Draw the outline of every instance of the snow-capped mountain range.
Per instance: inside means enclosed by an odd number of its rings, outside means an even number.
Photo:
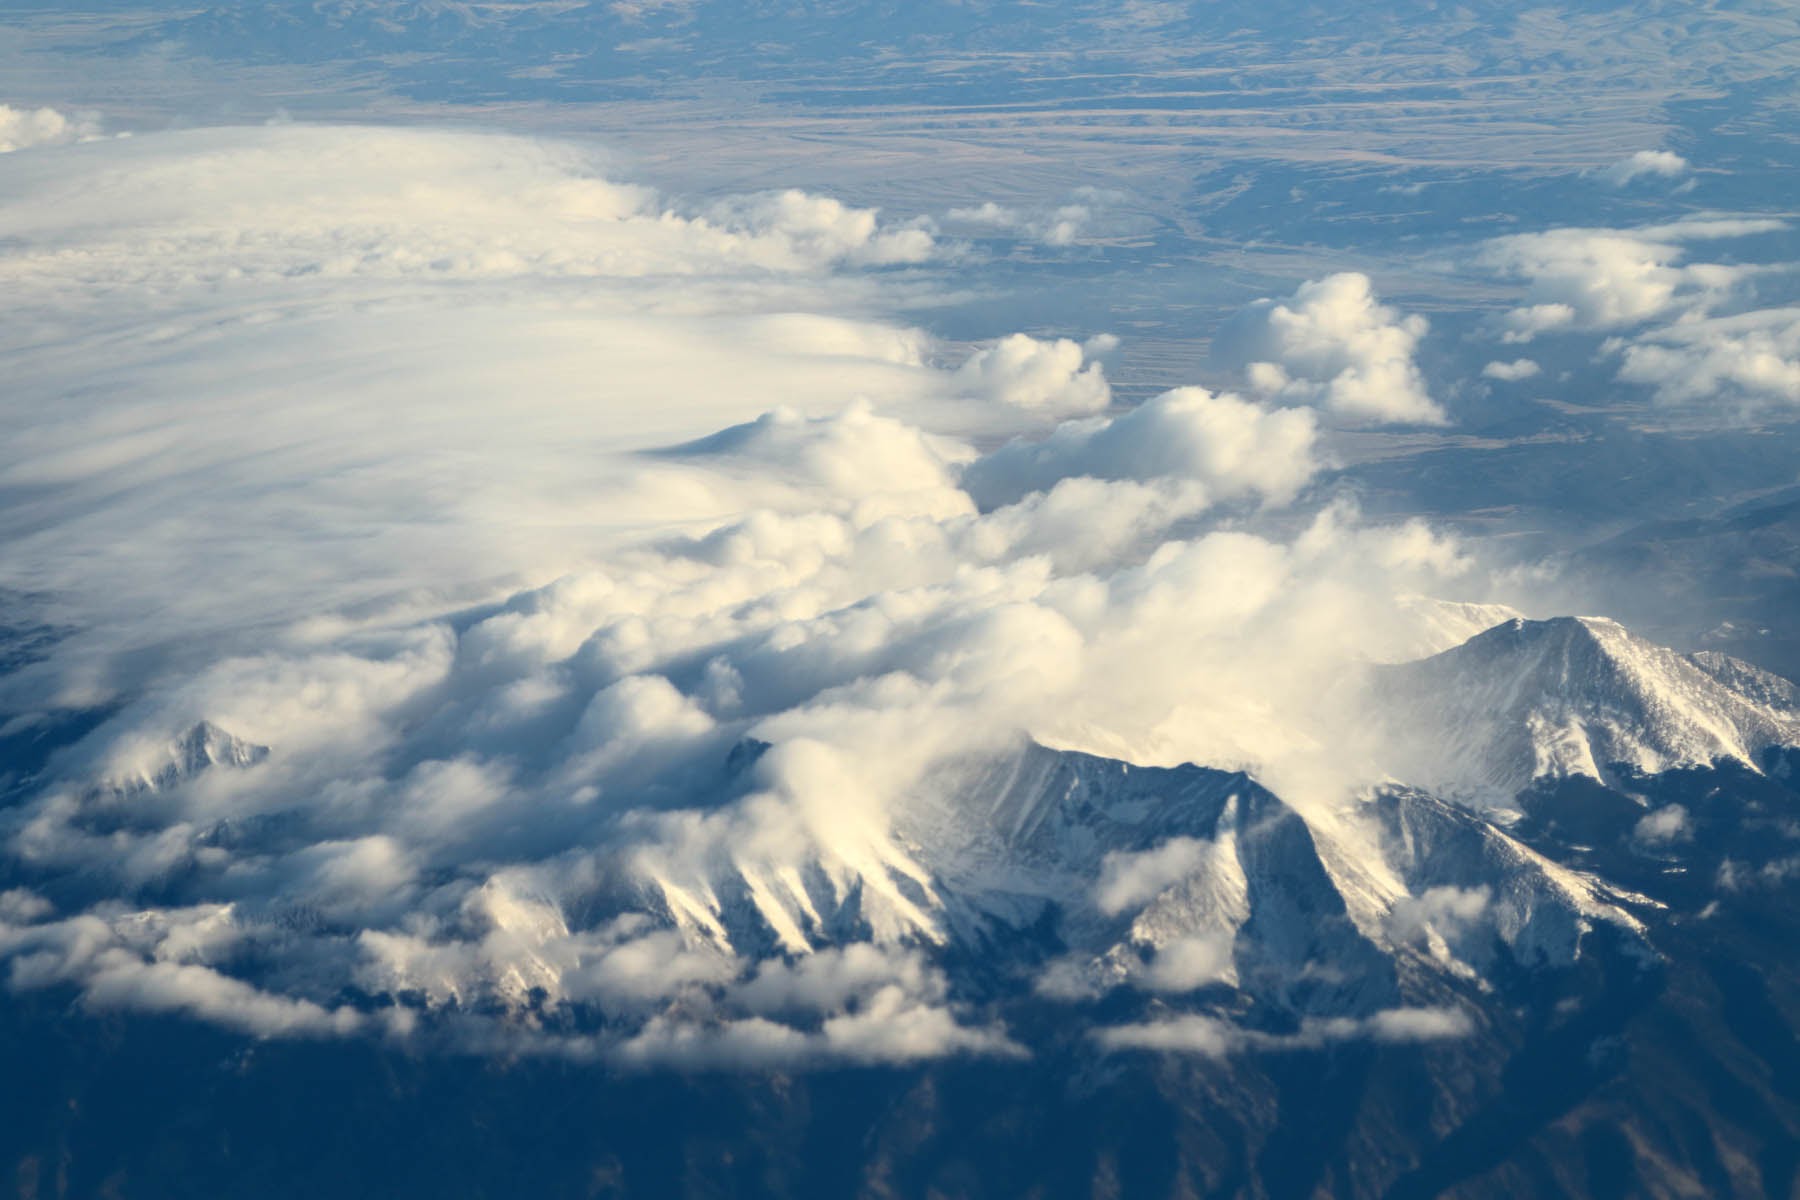
[[[953,993],[990,1000],[1011,994],[1082,1005],[1122,992],[1241,1019],[1269,1013],[1323,1019],[1367,1019],[1389,1011],[1473,1001],[1495,975],[1576,964],[1596,927],[1650,955],[1645,922],[1659,902],[1585,863],[1560,861],[1520,835],[1520,800],[1533,791],[1585,779],[1649,818],[1659,802],[1640,793],[1642,782],[1680,768],[1760,771],[1770,751],[1800,745],[1794,685],[1732,658],[1668,651],[1601,619],[1508,620],[1433,658],[1373,669],[1372,693],[1393,754],[1390,779],[1332,803],[1290,801],[1248,773],[1199,765],[1145,766],[1029,741],[937,762],[887,807],[886,826],[768,844],[724,844],[698,860],[642,843],[643,823],[624,818],[605,879],[573,899],[529,873],[500,871],[461,902],[454,921],[482,950],[416,949],[382,979],[428,998],[520,1010],[569,995],[602,946],[583,930],[661,928],[716,962],[776,962],[864,944],[949,964]],[[82,802],[124,820],[148,796],[206,783],[223,796],[228,772],[256,772],[272,753],[204,721],[164,746],[141,746],[85,791]],[[723,806],[755,797],[760,766],[780,749],[746,739],[730,752],[718,779]],[[199,840],[254,852],[259,828],[283,829],[282,817],[225,820]],[[359,859],[318,869],[377,872],[390,846],[358,842]],[[374,931],[361,945],[399,946],[394,933]]]
[[[1445,653],[1370,671],[1383,729],[1405,732],[1386,779],[1338,797],[1286,795],[1253,772],[1200,765],[1147,766],[1028,740],[938,760],[883,809],[884,824],[824,820],[801,837],[746,839],[728,822],[736,806],[767,801],[797,748],[747,739],[714,743],[712,809],[627,811],[587,826],[584,843],[538,863],[492,862],[475,878],[429,873],[395,906],[366,881],[394,877],[393,858],[423,851],[390,838],[330,839],[328,820],[370,796],[325,792],[315,813],[258,810],[258,780],[293,768],[281,753],[202,722],[172,740],[118,746],[83,780],[74,769],[15,828],[30,848],[36,822],[60,819],[102,851],[129,829],[164,828],[153,858],[139,851],[137,904],[74,909],[47,869],[0,893],[0,948],[24,1002],[67,1005],[52,988],[73,984],[77,1004],[216,1020],[228,1034],[377,1046],[396,1036],[418,1070],[457,1077],[467,1049],[540,1063],[599,1060],[639,1080],[645,1067],[687,1105],[708,1089],[681,1072],[775,1071],[810,1096],[916,1079],[1006,1090],[997,1111],[1116,1102],[1147,1087],[1203,1109],[1205,1128],[1286,1155],[1276,1114],[1315,1098],[1350,1105],[1390,1179],[1418,1170],[1421,1189],[1483,1169],[1488,1139],[1553,1126],[1577,1099],[1604,1114],[1607,1081],[1628,1072],[1656,1103],[1628,1118],[1657,1153],[1686,1153],[1659,1130],[1725,1070],[1737,1107],[1705,1110],[1707,1136],[1753,1149],[1789,1136],[1766,1064],[1783,1060],[1758,1021],[1783,981],[1800,847],[1790,763],[1800,740],[1793,685],[1734,659],[1658,648],[1606,620],[1506,620]],[[261,871],[353,902],[292,913],[240,902],[230,893]],[[1409,1114],[1427,1104],[1449,1159],[1421,1160]],[[725,831],[695,856],[658,836],[712,821]],[[1694,1051],[1676,1054],[1656,1030],[1678,1022]],[[1778,1162],[1756,1168],[1747,1195],[1780,1176]],[[1195,1162],[1220,1162],[1210,1144],[1181,1151]],[[435,778],[448,802],[468,778]],[[947,1098],[933,1125],[962,1121]],[[204,827],[169,815],[217,813]]]
[[[860,938],[944,947],[996,945],[1021,929],[1048,930],[1061,955],[1040,985],[1051,993],[1095,997],[1121,986],[1165,994],[1215,988],[1302,1011],[1349,1014],[1442,997],[1445,989],[1477,981],[1501,957],[1525,969],[1573,963],[1596,922],[1636,939],[1654,902],[1620,884],[1553,860],[1514,836],[1519,792],[1577,777],[1620,789],[1661,772],[1729,763],[1756,772],[1767,750],[1800,744],[1794,686],[1751,665],[1711,653],[1681,654],[1639,639],[1611,620],[1567,618],[1544,621],[1509,620],[1438,656],[1378,670],[1374,688],[1396,752],[1393,780],[1333,807],[1291,804],[1246,774],[1198,766],[1150,767],[1024,742],[1006,751],[939,764],[893,812],[893,843],[871,872],[849,871],[828,852],[785,864],[729,862],[699,887],[648,877],[641,882],[649,906],[693,936],[744,953],[798,952]]]

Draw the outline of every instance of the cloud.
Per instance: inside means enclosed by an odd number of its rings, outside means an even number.
[[[921,330],[883,324],[868,319],[854,320],[811,313],[787,312],[758,317],[748,324],[749,334],[758,344],[792,354],[884,362],[900,366],[923,366],[932,342]]]
[[[377,1024],[355,1010],[267,992],[217,970],[203,959],[227,956],[241,938],[225,907],[202,906],[183,910],[138,914],[112,910],[18,928],[0,922],[0,954],[10,959],[8,982],[14,990],[73,983],[85,1007],[96,1011],[125,1010],[183,1014],[259,1037],[335,1037],[361,1033]]]
[[[1257,496],[1277,503],[1291,499],[1319,469],[1314,453],[1317,424],[1306,409],[1271,409],[1228,395],[1190,387],[1167,392],[1116,418],[1064,422],[1042,440],[1020,438],[967,465],[961,483],[984,509],[999,507],[1073,477],[1120,481],[1180,480],[1198,484],[1219,500]]]
[[[1129,198],[1120,192],[1083,186],[1070,194],[1066,203],[1020,208],[988,201],[976,206],[952,208],[944,218],[951,231],[974,236],[1010,236],[1054,247],[1064,247],[1087,240],[1117,237],[1141,231],[1144,221],[1119,210]]]
[[[1233,960],[1233,939],[1227,935],[1213,934],[1176,939],[1159,946],[1150,962],[1135,973],[1134,978],[1147,989],[1161,993],[1189,992],[1211,984],[1234,979]]]
[[[1211,844],[1203,840],[1176,836],[1154,849],[1137,853],[1111,852],[1104,860],[1100,877],[1095,886],[1095,899],[1101,911],[1108,914],[1117,914],[1146,902],[1167,888],[1198,871],[1211,856]]]
[[[293,855],[292,866],[301,876],[296,890],[327,915],[364,914],[391,904],[404,905],[417,878],[417,867],[407,846],[388,834],[376,834],[352,839],[319,842]]]
[[[1489,242],[1477,257],[1478,264],[1502,276],[1525,282],[1525,302],[1504,314],[1500,322],[1506,341],[1519,343],[1553,330],[1603,330],[1623,328],[1676,314],[1702,310],[1730,296],[1754,271],[1746,266],[1683,262],[1690,241],[1739,237],[1781,229],[1783,223],[1765,219],[1703,218],[1631,230],[1568,228],[1508,236]]]
[[[0,214],[0,230],[29,239],[26,252],[9,258],[6,277],[42,286],[213,283],[251,279],[607,279],[765,272],[809,275],[841,264],[890,265],[925,262],[936,252],[931,234],[915,226],[883,224],[876,212],[797,190],[725,198],[694,212],[679,211],[647,188],[606,180],[599,155],[576,145],[471,133],[284,125],[255,130],[197,130],[140,137],[119,143],[104,157],[20,172],[19,187]],[[154,253],[129,253],[147,244]]]
[[[100,136],[99,123],[89,116],[72,116],[48,107],[26,110],[0,104],[0,153],[14,152],[41,146],[52,146],[90,140]]]
[[[0,923],[21,925],[34,922],[53,912],[54,908],[47,900],[28,889],[22,888],[11,888],[0,892]]]
[[[1002,206],[990,201],[979,206],[953,209],[946,215],[950,224],[985,232],[1010,234],[1052,246],[1067,246],[1077,240],[1094,215],[1089,205],[1071,204],[1029,213]]]
[[[711,217],[683,215],[644,189],[603,178],[595,152],[567,144],[437,131],[287,126],[143,135],[79,157],[51,156],[14,172],[0,227],[15,250],[0,267],[10,295],[34,297],[50,335],[19,350],[19,386],[69,401],[19,426],[0,458],[0,479],[31,494],[0,523],[12,551],[3,586],[53,593],[98,660],[75,669],[76,647],[65,647],[56,682],[16,680],[19,690],[89,702],[122,685],[98,609],[124,595],[161,624],[135,626],[131,638],[172,650],[261,620],[260,645],[285,623],[425,588],[536,582],[583,562],[618,529],[711,519],[780,499],[767,484],[629,459],[629,454],[783,407],[808,416],[839,412],[860,395],[889,409],[953,411],[955,387],[924,367],[926,338],[899,325],[841,315],[868,307],[870,282],[854,269],[888,228],[861,210],[766,198]],[[234,521],[214,522],[186,503],[201,478]],[[58,551],[79,537],[113,547],[104,557]],[[254,423],[224,417],[248,404],[259,413]]]
[[[817,1042],[789,1026],[755,1017],[705,1026],[657,1017],[619,1047],[614,1056],[622,1065],[642,1067],[674,1067],[692,1070],[764,1069],[801,1066],[813,1052]]]
[[[1050,961],[1033,979],[1034,994],[1063,1003],[1094,1001],[1118,988],[1127,986],[1163,996],[1188,993],[1215,985],[1240,983],[1236,968],[1236,935],[1233,931],[1217,930],[1145,939],[1155,924],[1140,916],[1133,924],[1131,941],[1115,944],[1100,956],[1078,951]],[[1210,854],[1211,862],[1201,861],[1165,886],[1135,897],[1118,909],[1099,908],[1103,913],[1116,916],[1188,880],[1203,880],[1216,869],[1234,873],[1236,864],[1223,864]]]
[[[646,17],[668,15],[678,19],[686,18],[697,0],[609,0],[606,7],[611,12],[629,22],[642,22]]]
[[[1389,917],[1389,929],[1397,940],[1408,943],[1423,942],[1434,937],[1453,941],[1487,914],[1492,901],[1491,890],[1484,886],[1479,888],[1433,887],[1416,897],[1409,897],[1394,905]]]
[[[1537,377],[1541,371],[1540,365],[1531,359],[1519,358],[1509,362],[1491,361],[1484,366],[1481,373],[1484,378],[1507,382],[1515,382]]]
[[[885,989],[898,986],[903,994],[934,1002],[943,1000],[944,984],[941,976],[927,966],[919,954],[859,942],[841,947],[829,947],[792,961],[770,960],[760,965],[754,977],[738,989],[736,998],[754,1012],[771,1015],[794,1010],[822,1013],[843,1013],[856,1001],[867,1001]]]
[[[1014,503],[989,512],[967,527],[959,541],[963,552],[980,560],[1003,560],[1030,557],[1046,557],[1060,570],[1071,571],[1103,565],[1158,539],[1179,522],[1196,516],[1213,505],[1214,494],[1202,483],[1189,480],[1113,481],[1078,476],[1060,479],[1046,492],[1033,492]]]
[[[829,1018],[820,1033],[832,1057],[861,1063],[886,1064],[915,1062],[955,1054],[969,1054],[1015,1058],[1025,1057],[1025,1050],[996,1028],[970,1029],[958,1024],[949,1010],[911,1003],[900,988],[890,987],[876,993],[862,1011]]]
[[[1297,1034],[1273,1035],[1246,1029],[1217,1018],[1191,1014],[1099,1029],[1094,1035],[1104,1048],[1114,1051],[1143,1050],[1218,1058],[1246,1051],[1272,1052],[1313,1050],[1335,1042],[1366,1041],[1387,1044],[1429,1043],[1466,1037],[1475,1031],[1471,1018],[1459,1009],[1413,1007],[1382,1010],[1363,1018],[1337,1018],[1304,1022]]]
[[[590,1004],[618,1020],[653,1014],[672,1000],[704,1001],[742,974],[743,962],[715,948],[692,945],[677,932],[650,927],[641,916],[624,916],[593,930],[570,930],[554,903],[511,894],[504,884],[494,880],[467,894],[457,920],[438,938],[369,928],[358,936],[357,984],[372,993],[403,997],[417,994],[433,1005],[497,1003],[513,1010],[529,1006],[536,992],[553,1004]]]
[[[84,1004],[95,1010],[117,1009],[184,1014],[262,1037],[302,1037],[341,1036],[361,1031],[366,1019],[360,1013],[344,1008],[329,1010],[317,1004],[270,995],[203,966],[143,962],[121,955],[104,957],[83,983]]]
[[[1418,1007],[1385,1010],[1375,1014],[1366,1021],[1365,1028],[1374,1040],[1390,1043],[1426,1042],[1456,1039],[1469,1036],[1474,1030],[1473,1020],[1463,1011],[1445,1008]]]
[[[706,210],[706,219],[740,239],[773,239],[783,244],[796,261],[822,263],[839,261],[878,266],[921,263],[930,259],[938,249],[929,230],[919,225],[883,228],[879,223],[877,210],[850,207],[833,198],[792,189],[720,201]]]
[[[1038,972],[1031,983],[1034,995],[1061,1002],[1084,1002],[1096,999],[1108,991],[1107,982],[1097,978],[1093,962],[1085,956],[1073,955],[1054,959]]]
[[[992,402],[1054,417],[1085,415],[1105,409],[1111,403],[1111,390],[1100,363],[1091,359],[1089,349],[1070,339],[1041,340],[1015,333],[975,352],[957,371],[955,380],[972,394]],[[1101,352],[1115,344],[1110,339],[1090,341],[1089,346]]]
[[[644,747],[662,743],[682,745],[713,731],[717,723],[698,703],[675,688],[667,679],[655,675],[629,676],[598,691],[588,703],[570,736],[573,746],[591,748],[599,757],[600,764],[643,752]]]
[[[1194,1015],[1185,1015],[1145,1023],[1108,1027],[1096,1031],[1095,1036],[1103,1047],[1111,1051],[1144,1050],[1202,1055],[1206,1057],[1223,1058],[1244,1045],[1242,1034],[1232,1025],[1216,1018]]]
[[[608,179],[580,146],[424,130],[282,128],[150,134],[71,155],[24,155],[0,214],[10,316],[31,296],[31,335],[14,334],[0,481],[18,501],[0,515],[0,583],[61,632],[0,683],[0,715],[38,729],[79,713],[77,729],[0,820],[0,952],[13,987],[72,987],[93,1005],[182,1013],[261,1036],[375,1036],[682,1066],[911,1062],[938,1055],[1020,1053],[992,1012],[952,995],[936,958],[955,922],[942,847],[922,835],[921,778],[937,763],[1031,738],[1154,762],[1322,763],[1339,682],[1365,660],[1417,649],[1420,620],[1396,600],[1468,577],[1464,551],[1425,525],[1368,523],[1347,506],[1304,507],[1319,466],[1317,413],[1189,387],[1045,429],[1041,419],[1104,404],[1099,344],[1002,339],[977,366],[942,370],[943,350],[900,318],[934,285],[898,268],[934,251],[927,230],[796,192],[694,204]],[[1169,995],[1202,987],[1226,967],[1223,943],[1171,941],[1138,968],[1137,984]],[[1111,862],[1101,893],[1122,914],[1175,862]]]
[[[626,1066],[698,1069],[800,1069],[848,1062],[865,1065],[903,1065],[954,1054],[1018,1058],[1024,1050],[998,1030],[972,1030],[958,1025],[945,1009],[908,1005],[892,991],[878,996],[867,1013],[831,1018],[818,1032],[805,1032],[761,1018],[736,1019],[708,1027],[657,1020],[620,1046],[612,1057]]]
[[[859,401],[830,416],[808,419],[788,409],[765,413],[754,420],[666,452],[675,457],[751,464],[759,473],[778,474],[823,493],[825,497],[868,514],[877,511],[947,517],[969,512],[969,502],[956,485],[955,466],[968,456],[956,443],[940,441]]]
[[[1648,178],[1673,179],[1688,174],[1689,166],[1687,160],[1673,152],[1665,150],[1641,150],[1608,166],[1599,172],[1601,178],[1615,187],[1623,187],[1638,180]]]
[[[1727,892],[1739,893],[1758,887],[1784,887],[1800,875],[1800,855],[1791,855],[1767,861],[1757,868],[1727,857],[1722,861],[1715,877],[1716,886]]]
[[[358,662],[334,651],[298,659],[229,661],[121,713],[65,763],[74,781],[145,742],[149,730],[200,708],[274,743],[269,756],[214,766],[138,805],[163,816],[141,833],[99,838],[85,831],[106,794],[54,786],[21,810],[8,847],[44,871],[79,862],[123,896],[177,879],[195,894],[236,899],[224,927],[246,937],[256,919],[302,922],[275,955],[295,954],[324,996],[345,976],[369,994],[422,998],[421,1017],[451,1004],[594,1006],[623,1023],[616,1054],[633,1062],[905,1061],[927,1053],[1013,1053],[1004,1037],[947,1009],[941,976],[897,942],[931,943],[944,935],[933,870],[906,849],[893,824],[908,783],[931,762],[1034,726],[1069,737],[1134,739],[1133,757],[1223,761],[1291,744],[1298,697],[1391,606],[1392,573],[1456,571],[1455,551],[1417,530],[1360,529],[1338,512],[1291,545],[1226,531],[1164,545],[1143,562],[1060,578],[1037,558],[972,569],[953,535],[989,517],[911,518],[944,539],[931,552],[844,574],[876,545],[911,545],[890,516],[846,532],[839,548],[762,535],[635,551],[592,581],[561,580],[452,635],[436,624]],[[1151,853],[1108,860],[1100,881],[1100,906],[1122,912],[1196,868],[1207,844],[1176,840]],[[1166,945],[1136,976],[1140,986],[1167,993],[1206,985],[1230,960],[1222,942]],[[536,740],[513,734],[481,752],[500,697],[533,680],[523,718],[564,732]],[[745,732],[772,744],[734,784],[715,773]],[[852,913],[878,945],[835,947],[833,930]],[[667,1010],[700,1000],[708,1016],[678,1022]],[[1284,714],[1266,729],[1243,724],[1248,710]],[[1214,679],[1216,691],[1195,694],[1193,677]],[[1256,647],[1283,645],[1285,667]],[[771,948],[801,957],[758,961]]]
[[[1726,421],[1800,400],[1800,317],[1791,308],[1752,309],[1734,312],[1750,293],[1750,282],[1769,267],[1688,261],[1690,242],[1734,239],[1778,232],[1787,228],[1785,221],[1770,218],[1705,215],[1631,230],[1559,229],[1491,241],[1479,260],[1495,272],[1525,281],[1525,303],[1510,309],[1497,320],[1505,342],[1527,342],[1545,331],[1619,331],[1599,347],[1602,358],[1616,357],[1617,380],[1648,388],[1655,401],[1666,406],[1708,407]],[[1537,367],[1529,360],[1491,364],[1482,373],[1496,380],[1529,377]],[[1521,363],[1531,367],[1527,376],[1514,375]]]
[[[960,1054],[1018,1057],[1025,1052],[998,1027],[963,1025],[944,1001],[945,984],[939,971],[926,966],[918,954],[864,944],[827,948],[793,961],[769,960],[723,1000],[728,1010],[741,1013],[701,1027],[656,1018],[615,1050],[617,1059],[633,1065],[742,1066],[801,1068],[832,1063],[901,1064]]]
[[[1447,416],[1430,397],[1414,358],[1417,344],[1430,328],[1423,317],[1402,314],[1378,302],[1368,276],[1358,273],[1341,273],[1304,283],[1285,301],[1262,300],[1237,316],[1214,341],[1213,356],[1224,365],[1245,370],[1250,386],[1260,395],[1315,405],[1344,424],[1447,424]]]
[[[1708,402],[1725,407],[1752,409],[1763,406],[1800,404],[1800,309],[1770,309],[1729,316],[1684,321],[1647,331],[1632,339],[1608,344],[1619,356],[1618,379],[1648,387],[1658,402],[1672,405]]]
[[[1647,846],[1656,846],[1692,840],[1692,827],[1688,811],[1680,805],[1668,805],[1650,813],[1640,820],[1634,828],[1633,839]]]

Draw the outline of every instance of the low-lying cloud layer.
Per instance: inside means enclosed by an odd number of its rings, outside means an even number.
[[[1250,1050],[1279,1052],[1317,1048],[1337,1041],[1366,1040],[1387,1043],[1423,1043],[1467,1037],[1474,1027],[1470,1018],[1460,1010],[1437,1008],[1401,1008],[1381,1011],[1363,1019],[1342,1019],[1308,1022],[1293,1034],[1268,1034],[1248,1031],[1218,1019],[1198,1015],[1176,1016],[1154,1021],[1099,1030],[1095,1036],[1109,1051],[1149,1050],[1219,1057]]]

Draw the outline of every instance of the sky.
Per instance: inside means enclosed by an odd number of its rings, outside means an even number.
[[[1244,769],[1356,844],[1356,796],[1394,771],[1401,751],[1359,717],[1372,667],[1438,653],[1509,617],[1609,611],[1630,582],[1588,565],[1589,550],[1656,520],[1704,520],[1791,496],[1800,355],[1790,143],[1792,12],[1779,5],[1605,5],[1507,15],[1394,5],[1384,40],[1327,16],[1310,38],[1176,4],[923,6],[904,28],[864,5],[822,6],[303,3],[193,10],[94,2],[71,10],[14,5],[0,40],[0,415],[0,785],[0,968],[12,989],[71,988],[88,1010],[175,1013],[258,1037],[379,1038],[479,1053],[562,1055],[634,1068],[885,1063],[1030,1053],[1006,1028],[963,1005],[928,952],[951,935],[923,837],[950,770],[1037,743],[1149,764]],[[1092,902],[1121,913],[1197,863],[1204,844],[1171,842],[1149,857],[1109,859]],[[1633,601],[1664,639],[1695,647],[1738,611],[1703,587]],[[1199,1016],[1182,1025],[1101,1029],[1100,1045],[1225,1052],[1249,1035]],[[1398,1007],[1295,1039],[1455,1037],[1456,1014]],[[1178,994],[1219,979],[1221,948],[1202,939],[1158,953],[1146,986]],[[829,940],[829,907],[855,895],[863,939]],[[733,905],[759,913],[768,945],[733,936]],[[1441,922],[1472,902],[1436,896]]]

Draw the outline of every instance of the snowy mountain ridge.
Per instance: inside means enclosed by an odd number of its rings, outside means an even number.
[[[1387,790],[1328,820],[1296,809],[1246,775],[1196,766],[1146,767],[1026,742],[1008,752],[943,764],[894,815],[895,837],[906,862],[928,881],[891,866],[887,878],[844,881],[823,856],[774,871],[727,868],[700,890],[686,884],[662,914],[698,939],[734,953],[806,953],[853,939],[959,948],[1000,947],[1035,928],[1058,950],[1054,968],[1038,985],[1070,998],[1096,997],[1121,986],[1158,994],[1215,990],[1283,1010],[1327,1016],[1372,1014],[1400,1004],[1441,1002],[1445,989],[1477,978],[1498,952],[1525,966],[1570,964],[1596,921],[1633,935],[1640,927],[1621,897],[1598,881],[1549,862],[1475,812],[1411,789]],[[886,907],[895,892],[907,896],[906,912]],[[646,893],[668,895],[672,886],[654,879]],[[702,912],[692,906],[702,893],[712,899]]]
[[[1682,654],[1639,638],[1612,620],[1569,617],[1542,621],[1509,620],[1442,654],[1380,670],[1376,685],[1378,718],[1399,754],[1395,775],[1432,792],[1502,806],[1533,781],[1581,776],[1628,790],[1629,777],[1729,761],[1756,769],[1765,750],[1800,743],[1800,694],[1792,683],[1716,652]]]
[[[1584,777],[1611,787],[1654,772],[1724,760],[1752,767],[1767,748],[1800,744],[1800,695],[1790,683],[1719,654],[1685,655],[1647,643],[1609,621],[1571,618],[1539,622],[1511,618],[1444,654],[1375,671],[1382,716],[1410,755],[1392,783],[1332,804],[1293,804],[1249,774],[1189,764],[1159,768],[1021,740],[932,764],[882,816],[771,844],[745,845],[731,836],[731,805],[754,800],[759,761],[782,748],[744,740],[726,759],[717,810],[668,816],[683,829],[718,828],[702,854],[689,843],[655,841],[656,821],[626,817],[606,838],[611,884],[584,899],[492,879],[463,904],[459,921],[479,931],[494,972],[479,988],[505,1009],[566,992],[593,937],[581,927],[599,916],[661,929],[720,961],[793,961],[852,946],[978,962],[1047,996],[1086,1002],[1122,989],[1152,998],[1183,994],[1220,1013],[1248,1006],[1310,1018],[1365,1018],[1398,1007],[1444,1005],[1497,975],[1576,963],[1596,926],[1639,940],[1649,900],[1580,867],[1552,860],[1514,835],[1506,802],[1535,781]],[[114,800],[185,787],[205,774],[254,769],[270,752],[204,722],[106,777]],[[413,955],[415,984],[428,994],[470,1000],[469,986]]]
[[[1480,979],[1500,954],[1525,967],[1573,963],[1596,922],[1635,937],[1644,897],[1540,854],[1509,833],[1512,798],[1537,781],[1583,777],[1616,788],[1639,776],[1727,761],[1754,769],[1766,749],[1800,743],[1800,695],[1791,683],[1721,654],[1683,654],[1644,641],[1609,620],[1510,618],[1444,654],[1375,671],[1382,718],[1402,751],[1394,783],[1328,811],[1312,804],[1296,808],[1247,774],[1198,766],[1150,767],[1025,741],[1009,749],[936,764],[890,814],[893,848],[870,877],[844,871],[844,854],[751,869],[730,865],[663,913],[693,934],[731,951],[803,953],[847,939],[946,946],[984,946],[1023,930],[1045,931],[1062,954],[1055,989],[1094,996],[1121,985],[1159,992],[1219,986],[1302,1011],[1361,1013],[1432,997],[1434,987]]]

